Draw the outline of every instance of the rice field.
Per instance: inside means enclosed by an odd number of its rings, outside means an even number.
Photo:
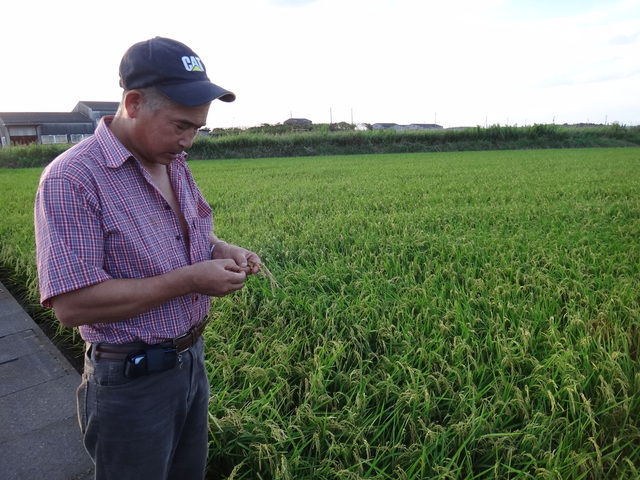
[[[214,210],[217,236],[257,251],[277,282],[275,288],[267,276],[250,277],[244,290],[213,302],[214,320],[205,334],[211,383],[209,478],[258,479],[527,479],[627,479],[640,478],[640,148],[439,153],[191,162],[193,174]],[[31,204],[39,170],[0,170],[1,223],[0,262],[28,266],[33,260]]]

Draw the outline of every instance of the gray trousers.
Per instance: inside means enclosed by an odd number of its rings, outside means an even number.
[[[181,355],[182,365],[167,371],[149,374],[135,379],[128,379],[123,374],[123,363],[96,359],[92,348],[87,352],[82,382],[77,391],[78,418],[84,438],[84,444],[95,465],[95,480],[157,479],[203,480],[205,474],[208,438],[208,409],[210,390],[204,363],[203,342],[201,338],[195,345]]]

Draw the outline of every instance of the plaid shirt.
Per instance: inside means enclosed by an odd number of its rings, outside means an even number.
[[[209,234],[212,229],[212,211],[194,181],[186,162],[186,152],[172,162],[168,169],[172,185],[189,228],[189,240],[184,238],[178,219],[143,167],[113,135],[108,127],[113,117],[107,117],[100,122],[94,136],[69,149],[50,164],[42,174],[35,202],[35,227],[41,304],[51,308],[50,297],[116,278],[143,278],[163,274],[180,267],[209,259]],[[176,298],[141,314],[120,322],[79,326],[82,338],[88,342],[122,343],[141,340],[152,345],[180,335],[201,321],[210,309],[210,297],[193,294]]]

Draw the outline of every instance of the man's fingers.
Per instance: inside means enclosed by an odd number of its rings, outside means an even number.
[[[239,273],[243,271],[243,268],[242,268],[234,262],[230,261],[229,263],[225,265],[225,270],[230,271],[235,273]]]

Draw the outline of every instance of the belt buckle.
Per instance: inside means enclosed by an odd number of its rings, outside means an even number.
[[[183,353],[189,349],[193,344],[193,337],[192,339],[191,343],[192,344],[187,347],[183,349],[179,349],[179,344],[182,340],[186,339],[191,336],[192,338],[194,333],[194,327],[191,327],[188,331],[172,339],[172,343],[175,348],[176,346],[176,351],[178,354]]]

